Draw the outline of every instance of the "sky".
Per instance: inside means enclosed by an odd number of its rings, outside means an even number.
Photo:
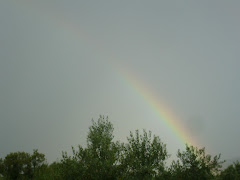
[[[199,147],[205,147],[207,152],[213,155],[221,153],[223,159],[239,158],[240,146],[238,139],[240,135],[239,127],[240,87],[239,78],[240,56],[239,52],[240,42],[240,2],[232,0],[194,1],[140,1],[110,1],[43,0],[39,1],[17,0],[0,1],[0,157],[4,157],[7,153],[19,151],[31,152],[36,149],[45,154],[49,162],[60,159],[62,151],[71,152],[71,146],[86,145],[86,139],[89,127],[92,119],[97,120],[100,115],[108,116],[115,129],[114,134],[116,139],[125,142],[130,131],[145,129],[160,137],[163,142],[167,144],[168,152],[174,156],[178,149],[184,149],[185,143],[189,143]]]

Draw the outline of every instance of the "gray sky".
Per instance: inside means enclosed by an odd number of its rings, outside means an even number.
[[[170,111],[187,130],[195,141],[209,152],[213,154],[221,153],[224,160],[239,157],[240,147],[238,140],[240,133],[239,109],[240,105],[240,70],[239,50],[240,44],[240,1],[234,1],[118,1],[78,1],[74,0],[32,1],[9,0],[0,2],[0,145],[0,156],[4,157],[8,152],[21,151],[31,152],[35,147],[47,155],[49,162],[61,157],[61,151],[70,151],[72,145],[84,144],[92,118],[97,120],[100,114],[108,115],[115,128],[115,138],[125,142],[130,131],[144,128],[161,137],[162,141],[167,144],[169,153],[176,154],[177,149],[185,147],[170,127],[165,124],[154,109],[124,76],[120,69],[126,68],[145,86],[155,92],[154,97]]]

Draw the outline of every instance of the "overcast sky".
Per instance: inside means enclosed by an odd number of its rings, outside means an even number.
[[[31,152],[36,148],[45,154],[50,162],[61,157],[61,151],[70,151],[72,146],[85,143],[88,130],[92,118],[97,120],[100,114],[108,116],[110,121],[114,124],[116,139],[125,142],[129,132],[138,129],[147,129],[158,135],[167,146],[169,153],[176,154],[177,149],[185,147],[170,127],[166,125],[153,108],[135,88],[121,70],[126,68],[142,85],[153,92],[156,99],[168,109],[187,130],[198,144],[214,155],[222,152],[223,159],[228,159],[240,157],[239,131],[240,93],[240,57],[239,53],[240,41],[240,1],[203,1],[110,1],[44,0],[38,1],[16,0],[0,1],[0,157],[4,157],[8,152],[22,151]]]

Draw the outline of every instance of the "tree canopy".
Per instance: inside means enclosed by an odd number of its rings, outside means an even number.
[[[31,156],[29,153],[23,152],[17,152],[11,153],[6,156],[4,160],[0,159],[0,174],[7,179],[15,180],[16,179],[32,179],[37,173],[44,165],[45,159],[45,155],[38,152],[38,150],[33,150],[33,154]]]
[[[162,143],[159,137],[154,135],[153,138],[150,130],[148,133],[144,130],[142,136],[137,129],[135,132],[135,136],[131,131],[130,133],[130,137],[127,138],[128,142],[124,147],[123,157],[121,162],[123,167],[124,167],[124,179],[131,179],[133,176],[133,179],[152,179],[163,174],[165,165],[165,161],[168,157],[166,146],[166,145]]]
[[[220,154],[213,157],[205,152],[205,148],[198,149],[197,147],[190,146],[186,145],[186,150],[182,152],[179,149],[177,154],[178,160],[173,162],[170,168],[170,170],[172,177],[177,179],[194,180],[199,180],[212,179],[217,175],[220,173],[221,164],[225,161],[220,161]]]
[[[118,180],[122,179],[133,180],[155,180],[159,179],[180,180],[206,180],[210,179],[223,180],[235,180],[240,179],[240,163],[236,162],[223,170],[221,168],[223,161],[220,160],[221,155],[212,156],[206,153],[205,148],[197,148],[187,144],[184,151],[177,150],[177,159],[172,161],[170,167],[166,166],[166,162],[169,157],[166,144],[164,144],[158,136],[152,135],[151,131],[144,130],[141,132],[138,130],[130,133],[126,143],[121,143],[118,141],[114,140],[114,130],[113,125],[108,119],[108,117],[100,116],[97,121],[92,120],[92,124],[89,128],[86,140],[86,148],[80,145],[76,148],[72,147],[72,155],[62,151],[62,157],[60,161],[49,164],[46,163],[45,155],[34,149],[32,154],[24,152],[16,152],[10,153],[3,159],[0,158],[0,179],[9,180],[21,179],[24,180],[32,179],[39,180],[63,180],[67,179],[76,180]]]

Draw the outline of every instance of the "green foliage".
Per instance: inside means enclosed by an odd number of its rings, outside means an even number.
[[[64,179],[69,179],[76,180],[81,178],[84,179],[86,170],[86,165],[85,159],[86,161],[85,151],[80,145],[79,147],[79,151],[75,151],[74,147],[73,149],[72,147],[73,152],[73,156],[68,156],[66,152],[63,152],[62,156],[61,165],[61,175],[63,178]]]
[[[169,156],[166,148],[166,144],[162,143],[158,136],[152,135],[151,131],[147,132],[144,129],[141,135],[137,129],[134,134],[131,131],[126,144],[115,141],[113,133],[114,129],[112,123],[107,120],[109,119],[102,116],[96,121],[92,121],[92,126],[89,127],[89,132],[87,138],[87,144],[86,149],[79,145],[77,149],[72,147],[72,155],[69,155],[65,152],[62,153],[62,158],[60,162],[54,162],[50,165],[46,164],[45,155],[34,149],[32,155],[25,152],[16,152],[8,154],[4,159],[0,159],[0,180],[31,180],[29,179],[38,180],[117,180],[123,179],[132,180],[147,180],[151,179],[156,180],[176,180],[205,180],[209,179],[228,180],[235,180],[240,179],[240,165],[238,161],[224,170],[220,170],[222,162],[219,155],[213,157],[205,152],[205,148],[199,149],[195,147],[186,145],[185,151],[178,150],[177,156],[178,160],[173,162],[169,168],[166,167],[166,161]]]
[[[155,177],[159,177],[163,175],[165,170],[164,168],[165,166],[165,161],[168,157],[166,146],[167,145],[163,144],[158,136],[153,136],[153,139],[150,131],[147,133],[144,129],[143,131],[143,135],[140,135],[138,130],[136,130],[135,135],[135,137],[131,131],[130,133],[130,137],[126,138],[128,139],[128,144],[125,145],[121,163],[123,170],[123,175],[124,179],[152,179]]]
[[[237,162],[235,162],[231,165],[230,165],[223,171],[222,172],[219,179],[224,180],[239,180],[240,178],[240,164],[238,160]]]
[[[45,160],[45,155],[41,153],[37,152],[39,151],[35,149],[33,151],[33,155],[31,157],[31,161],[34,173],[36,170],[37,170],[44,164]]]
[[[177,156],[179,160],[173,162],[170,168],[170,172],[172,176],[173,179],[196,180],[213,179],[216,175],[220,173],[221,164],[224,162],[218,160],[220,160],[220,154],[217,156],[211,157],[211,155],[206,155],[205,150],[205,148],[199,149],[195,147],[186,145],[186,151],[180,152],[180,150],[178,150]]]
[[[15,153],[11,153],[6,156],[3,162],[4,169],[3,172],[3,176],[7,178],[5,179],[11,179],[15,180],[16,179],[20,179],[24,177],[29,179],[33,177],[33,173],[31,167],[31,157],[29,153],[21,152],[13,152]]]
[[[119,160],[121,150],[121,146],[119,142],[113,142],[113,131],[114,129],[112,124],[104,116],[100,116],[97,122],[92,121],[93,125],[89,128],[89,132],[87,138],[87,148],[83,149],[80,145],[77,152],[73,147],[73,156],[68,156],[67,153],[63,153],[62,166],[64,179],[68,177],[68,178],[73,179],[99,179],[97,180],[106,179],[104,180],[111,179],[116,179],[117,175],[117,164]]]
[[[3,160],[4,159],[0,158],[0,178],[2,174],[3,176],[4,171],[4,167]]]
[[[41,169],[37,175],[35,175],[33,179],[36,180],[63,180],[61,172],[61,163],[55,162],[51,163],[53,164],[48,165],[44,164]]]
[[[116,165],[119,159],[120,152],[121,150],[121,146],[119,142],[113,142],[113,137],[114,139],[113,133],[114,129],[112,123],[109,122],[107,117],[105,120],[104,116],[100,116],[100,117],[97,122],[93,121],[93,125],[89,128],[89,133],[87,139],[88,148],[87,151],[88,156],[92,158],[88,159],[90,171],[92,178],[90,179],[112,179],[116,177]]]
[[[33,179],[34,177],[43,165],[43,163],[45,160],[45,155],[40,153],[39,154],[37,150],[34,150],[32,157],[29,153],[23,152],[17,152],[11,153],[6,156],[4,160],[1,159],[0,162],[0,174],[6,179],[12,179],[10,180],[19,179]]]

